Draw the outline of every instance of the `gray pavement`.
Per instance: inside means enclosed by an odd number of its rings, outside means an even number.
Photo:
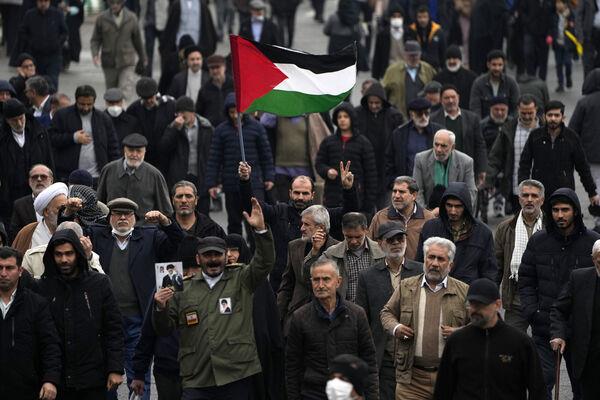
[[[82,84],[89,84],[96,88],[98,95],[97,107],[104,108],[102,97],[105,91],[103,74],[101,69],[93,65],[90,51],[89,42],[97,13],[90,12],[81,28],[81,32],[83,47],[80,64],[72,63],[70,69],[60,75],[59,91],[73,98],[76,87]],[[328,41],[322,32],[323,25],[314,21],[310,2],[304,0],[299,7],[297,14],[297,24],[294,48],[308,52],[318,54],[325,53]],[[566,104],[566,113],[567,119],[571,115],[578,99],[581,97],[581,87],[583,80],[583,69],[580,61],[573,64],[573,77],[574,87],[559,94],[554,93],[557,83],[553,56],[551,52],[549,62],[547,83],[550,91],[551,98],[559,100]],[[572,399],[569,380],[563,365],[561,377],[560,398],[565,400]],[[3,48],[0,57],[0,78],[7,79],[15,74],[14,68],[10,68]],[[583,210],[587,210],[590,201],[577,178],[577,192],[581,201]],[[223,226],[227,226],[225,212],[211,213],[211,217]],[[335,11],[337,0],[327,0],[324,16],[327,16]],[[229,45],[226,41],[218,45],[217,53],[226,55],[229,51]],[[360,85],[357,85],[352,95],[352,100],[355,105],[360,101]],[[491,229],[495,228],[500,220],[490,215],[489,224]],[[158,80],[159,72],[158,57],[155,56],[154,78]],[[361,72],[356,79],[359,84],[371,75]],[[123,385],[119,391],[119,399],[128,399]],[[586,214],[585,221],[589,227],[593,227],[593,223],[590,217]],[[157,399],[156,392],[153,384],[151,399]],[[93,0],[94,5],[99,4],[100,0]],[[508,72],[514,75],[514,71]]]

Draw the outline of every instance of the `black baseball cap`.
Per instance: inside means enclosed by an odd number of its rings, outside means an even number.
[[[404,224],[397,222],[391,221],[383,224],[379,227],[378,232],[378,238],[384,240],[390,238],[399,234],[406,235],[406,230]]]
[[[467,296],[467,300],[471,302],[477,302],[486,305],[488,305],[494,302],[500,298],[500,295],[498,287],[494,282],[489,279],[485,278],[481,278],[472,282],[468,289]]]

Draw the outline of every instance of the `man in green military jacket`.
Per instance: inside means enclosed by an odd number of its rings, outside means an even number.
[[[153,324],[158,335],[167,335],[177,327],[180,333],[179,358],[184,400],[214,399],[224,400],[228,399],[245,400],[252,393],[250,376],[262,372],[254,339],[252,316],[253,292],[273,268],[275,257],[272,234],[266,227],[259,203],[253,197],[251,216],[244,212],[244,217],[254,229],[256,252],[249,265],[226,269],[226,242],[218,237],[207,237],[200,240],[196,257],[202,271],[189,281],[184,282],[183,292],[159,291],[155,296],[155,306],[153,310]]]

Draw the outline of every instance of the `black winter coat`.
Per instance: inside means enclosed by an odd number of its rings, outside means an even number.
[[[130,276],[138,301],[140,310],[147,310],[148,304],[156,287],[154,264],[158,262],[172,261],[173,257],[176,253],[178,244],[182,241],[185,234],[178,224],[173,221],[170,225],[163,227],[147,226],[135,227],[131,235],[128,247],[129,254],[128,267]],[[97,224],[90,227],[88,234],[92,242],[94,250],[100,257],[100,262],[106,274],[110,273],[110,263],[116,239],[112,235],[110,226]]]
[[[20,24],[18,35],[18,41],[15,48],[12,53],[10,65],[17,67],[17,56],[24,52],[29,53],[35,57],[42,56],[47,56],[55,54],[61,54],[63,45],[67,39],[68,35],[68,30],[63,13],[52,5],[45,13],[41,13],[36,7],[32,8],[26,11]]]
[[[459,104],[460,108],[469,109],[470,97],[471,88],[477,76],[474,72],[468,69],[462,67],[456,72],[452,72],[445,68],[444,68],[432,79],[444,85],[448,84],[456,86],[457,89],[460,96]]]
[[[50,138],[55,151],[56,171],[56,180],[67,182],[70,173],[78,168],[81,144],[74,142],[73,138],[74,132],[82,129],[82,121],[76,105],[72,105],[56,112],[49,130]],[[121,153],[116,133],[110,117],[106,113],[94,108],[91,112],[93,144],[95,152],[98,174],[108,162],[118,159]]]
[[[129,114],[125,110],[117,117],[112,117],[106,110],[105,112],[110,118],[114,127],[118,142],[119,148],[121,148],[121,144],[123,139],[130,134],[140,132],[140,128],[139,124],[137,120],[133,115]]]
[[[576,132],[579,136],[587,158],[590,163],[596,164],[600,163],[600,135],[596,134],[600,124],[600,69],[593,69],[587,76],[584,81],[582,89],[583,98],[579,99],[571,117],[569,123],[569,128]]]
[[[263,44],[278,45],[282,44],[279,27],[275,23],[269,19],[265,18],[263,26],[259,40],[256,41]],[[255,37],[254,39],[250,18],[246,20],[241,22],[239,33],[239,36],[252,41],[255,41]]]
[[[560,133],[553,144],[546,126],[531,131],[521,154],[518,176],[519,183],[527,179],[535,179],[543,183],[546,193],[551,194],[557,189],[565,187],[575,189],[574,170],[578,172],[583,186],[590,197],[596,195],[596,185],[591,173],[579,136],[563,124]]]
[[[234,91],[233,82],[231,78],[227,76],[223,85],[219,88],[210,80],[203,84],[198,94],[198,97],[196,101],[196,112],[210,121],[213,127],[216,127],[227,119],[226,113],[224,111],[224,102],[227,95]]]
[[[161,56],[165,57],[177,51],[177,34],[179,27],[181,16],[181,1],[172,1],[169,8],[167,22],[159,43],[159,51]],[[217,36],[212,17],[211,12],[207,5],[205,0],[200,0],[200,18],[199,25],[200,29],[199,34],[200,39],[198,45],[204,58],[206,58],[214,53],[216,49],[217,40]]]
[[[339,128],[335,134],[327,137],[322,141],[316,156],[315,165],[316,171],[325,181],[323,204],[328,207],[336,207],[342,204],[342,189],[339,165],[341,161],[345,163],[351,161],[350,169],[354,176],[354,184],[359,195],[362,209],[370,212],[375,203],[375,197],[379,191],[377,183],[377,172],[373,147],[370,141],[359,131],[355,111],[349,103],[342,103],[333,113],[333,121],[337,121],[337,114],[341,111],[347,112],[351,119],[351,126],[354,134],[345,144],[342,140]],[[339,172],[335,180],[328,179],[327,171],[332,168]]]
[[[188,165],[189,161],[190,147],[187,135],[187,129],[185,126],[178,130],[171,124],[166,129],[160,141],[160,150],[161,154],[164,159],[161,163],[167,184],[170,189],[178,181],[186,179],[190,180],[188,174]],[[198,192],[200,196],[204,195],[208,189],[204,183],[206,172],[206,167],[208,160],[213,128],[208,120],[202,117],[197,116],[196,120],[197,126],[197,171],[193,171],[194,179]]]
[[[182,96],[186,95],[187,90],[188,72],[187,67],[186,69],[177,73],[173,78],[170,85],[169,89],[166,94],[176,99]],[[202,71],[201,80],[201,86],[205,84],[209,79],[209,75],[207,71]],[[191,98],[195,101],[194,97]]]
[[[37,286],[40,293],[50,301],[50,308],[61,342],[63,360],[62,386],[75,390],[80,389],[105,387],[108,373],[123,374],[124,356],[124,339],[121,315],[111,287],[109,276],[90,270],[82,245],[73,231],[67,229],[55,233],[49,243],[44,258],[45,271]],[[76,250],[78,277],[68,281],[61,276],[52,254],[58,240],[70,242]]]
[[[216,127],[211,144],[205,182],[209,189],[222,183],[224,192],[239,192],[238,166],[241,159],[238,131],[228,117],[227,120]],[[272,154],[266,131],[260,123],[245,114],[242,119],[242,128],[246,160],[252,167],[251,181],[254,190],[264,190],[263,182],[268,181],[274,182],[275,175]],[[230,92],[224,104],[225,113],[229,107],[235,106],[235,96]]]
[[[486,278],[496,282],[498,272],[497,263],[494,253],[494,242],[492,233],[488,227],[473,216],[471,198],[466,184],[461,182],[455,182],[449,184],[442,197],[439,208],[439,217],[426,222],[422,229],[417,250],[416,261],[424,262],[423,245],[424,241],[431,237],[441,237],[453,241],[456,246],[456,252],[454,260],[454,265],[449,275],[468,284],[477,279]],[[467,238],[454,242],[445,206],[446,200],[450,197],[460,200],[464,206],[464,212],[472,225],[471,231]]]
[[[286,379],[288,400],[298,400],[302,398],[310,398],[305,394],[312,394],[311,399],[327,399],[325,392],[325,386],[330,374],[331,361],[339,354],[352,354],[364,360],[369,365],[369,375],[365,393],[367,400],[378,399],[378,370],[377,366],[375,348],[367,319],[364,310],[360,307],[348,301],[340,299],[338,294],[338,304],[332,316],[327,315],[318,301],[314,300],[295,311],[291,319],[286,351]]]
[[[0,321],[0,399],[37,399],[42,384],[48,382],[58,386],[61,378],[61,349],[58,334],[46,299],[24,287],[20,280],[12,305],[7,314]]]
[[[551,215],[551,204],[553,198],[560,197],[568,199],[576,213],[574,224],[576,229],[566,237],[561,233],[553,220],[549,219],[545,229],[535,233],[529,240],[520,264],[518,284],[523,317],[529,321],[534,335],[546,338],[550,337],[550,324],[549,315],[551,307],[568,281],[572,270],[594,266],[591,255],[594,242],[600,238],[599,234],[586,228],[584,224],[579,201],[575,192],[567,188],[562,188],[551,195],[546,202],[546,215]]]
[[[372,143],[374,154],[379,155],[385,154],[389,144],[393,130],[400,126],[403,122],[403,117],[401,113],[388,102],[383,87],[377,82],[372,84],[362,97],[361,101],[361,105],[355,108],[358,131]],[[377,175],[377,184],[378,192],[386,192],[385,157],[376,157]],[[368,97],[373,96],[379,97],[382,101],[383,107],[376,115],[369,110],[368,103]]]
[[[36,164],[44,164],[54,171],[54,159],[48,133],[31,115],[26,114],[25,137],[25,144],[22,150],[13,137],[10,126],[4,121],[0,133],[0,219],[8,226],[12,212],[13,202],[17,199],[31,193],[28,183],[28,174],[31,167]],[[21,151],[24,156],[24,162],[21,166],[17,162],[17,155]]]
[[[127,108],[127,113],[135,117],[138,121],[140,130],[139,133],[146,137],[148,144],[146,151],[145,161],[156,167],[160,170],[162,170],[160,163],[160,151],[159,147],[160,139],[163,135],[166,128],[175,118],[175,102],[173,98],[169,96],[161,96],[158,101],[158,106],[148,111],[142,104],[141,100],[137,100]]]

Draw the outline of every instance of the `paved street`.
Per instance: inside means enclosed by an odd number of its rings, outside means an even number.
[[[60,76],[60,82],[59,91],[68,95],[72,98],[77,86],[83,84],[89,84],[95,87],[98,93],[97,106],[103,108],[104,81],[101,69],[93,65],[89,48],[89,41],[92,32],[95,15],[88,15],[81,31],[84,50],[81,55],[81,60],[79,64],[71,64],[71,68]],[[327,46],[327,39],[322,33],[322,25],[317,23],[313,20],[309,1],[303,1],[299,8],[297,16],[297,29],[294,48],[312,53],[325,53]],[[558,95],[553,92],[557,85],[553,56],[551,53],[548,71],[548,86],[552,98],[563,101],[567,107],[567,119],[572,112],[577,101],[581,96],[580,90],[583,78],[581,62],[576,62],[573,67],[574,71],[573,79],[574,83],[574,88]],[[8,62],[3,48],[0,59],[0,75],[3,79],[7,79],[14,74],[13,68],[8,67]],[[563,368],[561,379],[561,399],[571,399],[570,387],[567,375]],[[582,203],[582,208],[586,210],[589,203],[586,195],[577,179],[578,187],[577,191]],[[327,0],[325,16],[335,11],[337,0]],[[226,215],[221,212],[210,215],[218,222],[226,227]],[[229,50],[228,42],[219,44],[218,53],[223,55],[228,54]],[[358,104],[360,97],[359,88],[352,95],[353,104]],[[119,399],[128,399],[123,386],[120,391]],[[369,73],[361,73],[358,78],[359,83],[368,77]],[[490,225],[492,229],[497,225],[498,220],[490,217]],[[155,74],[154,78],[158,79],[159,66],[156,60]],[[587,226],[593,226],[590,218],[586,217]],[[152,399],[156,399],[155,388],[153,388]]]

